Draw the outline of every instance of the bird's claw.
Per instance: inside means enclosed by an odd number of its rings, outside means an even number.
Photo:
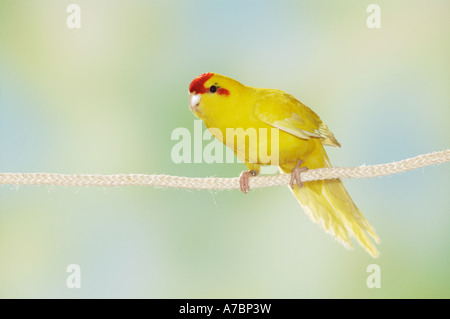
[[[290,185],[293,190],[296,182],[299,188],[300,188],[303,186],[303,182],[301,181],[300,174],[308,170],[308,168],[306,167],[300,167],[300,165],[304,162],[300,160],[296,163],[298,164],[292,169],[291,174]]]
[[[254,171],[243,171],[240,175],[240,189],[245,195],[249,190],[250,192],[249,179],[249,178],[257,175],[258,174]]]

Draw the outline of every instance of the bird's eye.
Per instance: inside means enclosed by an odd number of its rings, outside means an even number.
[[[217,87],[214,85],[212,85],[209,89],[209,90],[211,93],[215,93],[217,91]]]

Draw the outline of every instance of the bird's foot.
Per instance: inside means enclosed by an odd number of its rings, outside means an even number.
[[[251,177],[256,176],[258,175],[256,171],[250,170],[252,171],[243,171],[240,175],[240,189],[245,195],[249,190],[250,192],[249,179]]]
[[[291,174],[291,176],[290,185],[292,189],[294,189],[295,181],[300,189],[303,185],[303,182],[301,181],[300,174],[308,170],[308,168],[306,167],[300,167],[300,166],[303,162],[302,160],[298,160],[296,166],[292,169]]]

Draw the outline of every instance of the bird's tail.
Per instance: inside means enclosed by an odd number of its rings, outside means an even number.
[[[364,217],[349,195],[340,179],[324,180],[305,182],[300,190],[296,184],[292,192],[300,203],[307,215],[311,218],[313,222],[317,223],[327,232],[333,235],[335,239],[347,248],[351,249],[352,245],[349,237],[352,236],[364,247],[371,256],[376,257],[380,254],[370,237],[374,239],[376,243],[379,243],[379,239],[375,232],[375,230]],[[331,167],[328,157],[321,144],[316,147],[315,154],[311,154],[301,165],[310,168]],[[282,166],[281,171],[289,174],[293,167]]]

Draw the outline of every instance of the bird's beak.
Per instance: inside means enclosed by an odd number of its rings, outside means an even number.
[[[189,100],[189,104],[192,110],[197,110],[197,106],[199,105],[201,98],[201,94],[195,94],[195,91],[194,93],[190,93]]]

